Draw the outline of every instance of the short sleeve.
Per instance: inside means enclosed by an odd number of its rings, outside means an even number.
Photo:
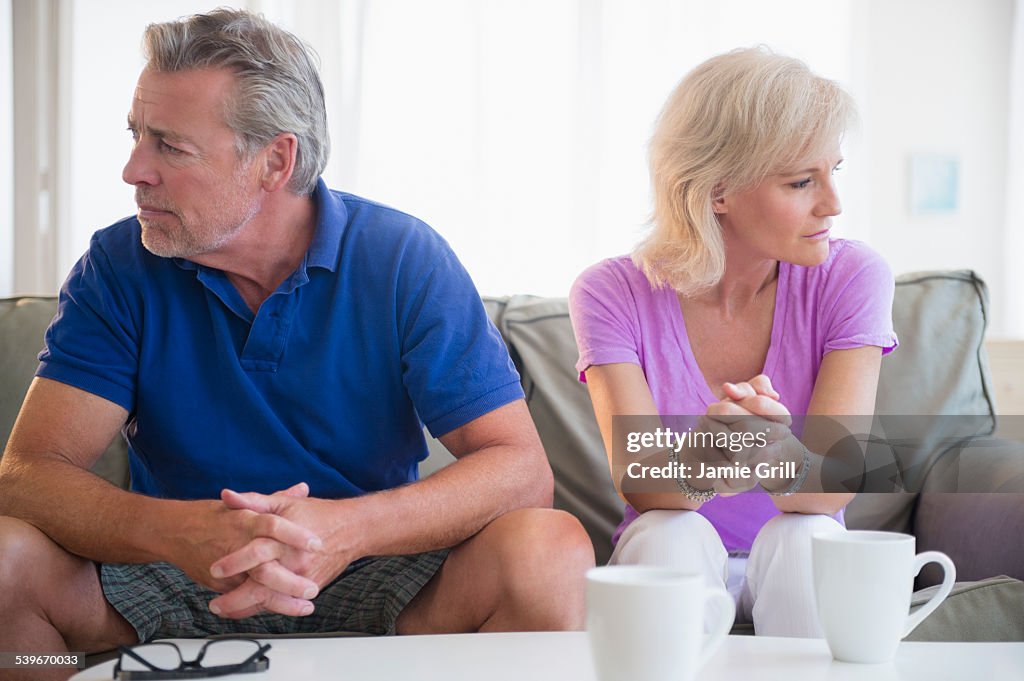
[[[435,437],[445,434],[501,406],[524,397],[519,377],[502,338],[488,316],[473,282],[446,242],[431,231],[428,236],[420,235],[400,279],[398,291],[399,332],[401,336],[403,382],[422,420]]]
[[[40,364],[35,375],[70,385],[107,399],[131,412],[134,408],[138,370],[138,325],[129,301],[115,276],[108,254],[97,236],[93,237],[88,251],[73,267],[60,291],[57,313],[46,332],[44,348],[39,356]]]
[[[824,352],[867,346],[879,346],[884,354],[892,352],[898,345],[892,319],[892,310],[895,282],[889,266],[881,256],[861,242],[846,241],[842,252],[838,254],[829,273],[824,299],[824,315],[822,319],[824,335]]]
[[[617,363],[640,363],[637,303],[618,260],[605,260],[585,270],[574,282],[569,295],[569,312],[579,352],[579,357],[576,366],[580,381],[585,382],[585,372],[590,366]]]

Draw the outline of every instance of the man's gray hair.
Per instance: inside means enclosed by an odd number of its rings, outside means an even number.
[[[221,8],[210,12],[167,22],[150,24],[145,31],[143,45],[149,68],[161,72],[174,72],[210,68],[228,68],[235,72],[236,88],[227,99],[225,122],[236,134],[236,148],[240,157],[248,159],[280,133],[292,133],[298,138],[296,167],[287,187],[298,195],[311,194],[327,162],[330,147],[323,87],[317,69],[315,52],[300,39],[258,15],[239,10]]]

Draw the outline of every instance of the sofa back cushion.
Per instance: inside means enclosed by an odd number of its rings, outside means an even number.
[[[554,507],[567,510],[578,517],[593,540],[598,564],[606,563],[611,551],[610,537],[623,515],[624,504],[612,486],[604,447],[586,387],[580,383],[574,367],[578,354],[564,299],[516,297],[510,300],[500,321],[503,334],[520,369],[526,400],[550,461],[555,479]]]
[[[983,345],[988,313],[988,293],[985,283],[971,270],[908,273],[897,277],[892,317],[900,345],[895,352],[883,359],[876,401],[874,433],[882,435],[895,448],[883,447],[881,452],[868,448],[869,471],[873,454],[884,457],[878,465],[884,466],[895,452],[900,484],[915,492],[861,494],[847,507],[846,522],[850,528],[914,532],[912,518],[918,491],[924,486],[923,477],[952,441],[966,436],[992,434],[995,424],[991,382]]]
[[[23,297],[0,300],[0,443],[5,447],[11,430],[38,365],[37,355],[42,348],[45,330],[56,313],[56,297]],[[127,447],[122,437],[116,436],[92,470],[114,484],[125,487],[128,483]]]

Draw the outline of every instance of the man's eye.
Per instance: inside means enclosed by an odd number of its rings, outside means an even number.
[[[790,184],[790,186],[796,189],[802,189],[807,187],[811,183],[811,179],[808,178],[803,180],[796,182]]]
[[[131,136],[133,140],[134,141],[138,141],[139,137],[139,134],[137,130],[133,128],[129,127],[127,129]]]
[[[182,150],[172,146],[161,139],[160,144],[161,149],[169,153],[174,154],[180,154],[184,153]]]

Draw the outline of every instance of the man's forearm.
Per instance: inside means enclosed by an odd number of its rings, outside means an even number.
[[[30,455],[8,452],[0,472],[0,514],[21,519],[37,527],[68,551],[95,561],[135,563],[166,559],[166,547],[171,530],[181,525],[170,519],[180,502],[154,499],[122,490],[95,475],[56,456],[37,454]]]
[[[358,545],[337,547],[354,557],[416,553],[455,545],[473,535],[494,519],[512,510],[528,507],[551,507],[553,486],[551,470],[542,451],[525,456],[513,447],[495,446],[468,455],[421,481],[395,489],[337,502],[332,517],[335,530],[323,538],[330,549],[332,542],[358,541]]]

